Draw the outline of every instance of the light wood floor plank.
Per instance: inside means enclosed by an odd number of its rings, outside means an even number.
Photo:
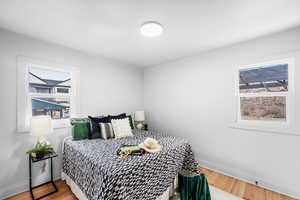
[[[225,182],[226,188],[225,186],[224,191],[229,192],[227,193],[231,193],[232,189],[233,191],[234,184],[236,180],[232,178],[228,177],[227,176],[227,180]]]
[[[275,193],[269,190],[266,190],[266,200],[282,200],[281,197],[281,195],[277,193]]]
[[[244,193],[245,193],[246,183],[242,181],[238,180],[235,180],[234,185],[230,193],[237,196],[242,197],[243,197]]]

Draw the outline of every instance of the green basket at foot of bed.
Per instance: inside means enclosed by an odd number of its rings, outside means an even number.
[[[208,183],[205,174],[201,173],[199,175],[191,176],[186,176],[181,174],[180,173],[178,178],[180,193],[181,200],[211,200],[210,192]]]

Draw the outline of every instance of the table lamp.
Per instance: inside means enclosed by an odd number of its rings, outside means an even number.
[[[51,133],[52,131],[52,126],[51,117],[46,115],[44,116],[35,116],[31,118],[30,128],[30,132],[32,136],[34,136],[38,137],[38,142],[44,142],[48,143],[46,139],[45,140],[45,136]]]
[[[134,118],[137,123],[136,126],[138,129],[142,129],[144,125],[143,124],[145,120],[145,115],[144,111],[135,111],[135,113]]]

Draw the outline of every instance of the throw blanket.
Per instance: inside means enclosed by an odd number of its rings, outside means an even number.
[[[198,169],[191,147],[185,139],[170,136],[163,134],[134,130],[134,136],[120,139],[115,139],[105,140],[99,139],[75,141],[70,140],[65,142],[63,156],[63,172],[67,174],[80,188],[90,200],[115,200],[119,199],[126,200],[154,200],[165,192],[172,183],[179,170],[189,171],[197,173]],[[131,156],[126,160],[119,160],[116,150],[123,145],[137,145],[142,142],[147,137],[151,137],[156,139],[162,146],[162,151],[154,154],[147,153],[141,156]]]

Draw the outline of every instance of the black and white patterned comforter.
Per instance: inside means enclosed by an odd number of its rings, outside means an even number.
[[[89,200],[115,200],[119,199],[126,200],[153,200],[163,194],[173,182],[178,170],[192,171],[196,172],[198,170],[191,147],[185,139],[150,132],[134,130],[134,137],[129,137],[121,139],[115,139],[105,140],[99,139],[75,141],[70,140],[65,142],[63,156],[63,172],[67,175],[77,184]],[[156,139],[161,144],[163,148],[161,152],[152,154],[148,153],[141,156],[133,156],[124,161],[118,159],[117,150],[121,145],[136,145],[144,141],[145,137],[151,137]]]

